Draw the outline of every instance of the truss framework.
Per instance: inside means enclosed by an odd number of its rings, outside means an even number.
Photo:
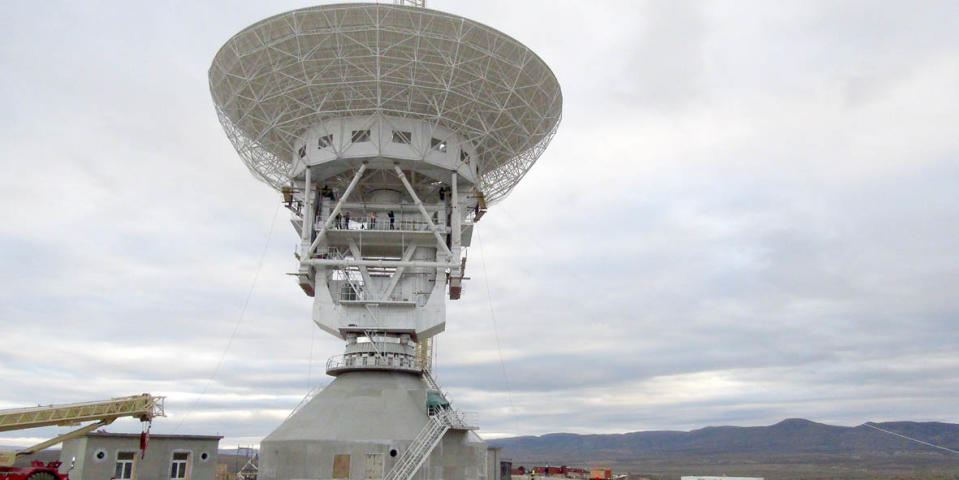
[[[342,4],[307,8],[278,15],[252,25],[229,40],[217,54],[209,72],[210,86],[219,119],[231,141],[253,175],[278,189],[290,181],[297,138],[312,125],[333,117],[382,114],[411,118],[452,130],[476,147],[481,189],[489,204],[506,195],[526,173],[548,145],[561,119],[562,94],[557,80],[546,64],[526,47],[505,34],[464,18],[423,8],[384,4]]]

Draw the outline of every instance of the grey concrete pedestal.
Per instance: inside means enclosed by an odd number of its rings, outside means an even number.
[[[354,371],[340,374],[335,380],[261,442],[258,480],[331,479],[372,480],[382,479],[393,466],[428,420],[426,406],[428,385],[419,374],[385,371]],[[449,430],[413,478],[419,480],[487,480],[487,443],[473,432],[466,430]]]

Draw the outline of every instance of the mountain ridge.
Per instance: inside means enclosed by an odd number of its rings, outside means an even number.
[[[551,433],[538,436],[523,436],[489,440],[490,445],[503,447],[503,456],[512,458],[516,461],[547,461],[568,463],[603,460],[613,461],[634,459],[659,455],[794,454],[887,454],[899,452],[949,454],[940,450],[879,431],[864,424],[852,427],[830,425],[799,418],[790,418],[771,425],[746,427],[732,426],[709,426],[688,431],[661,430],[606,434]],[[931,422],[893,421],[889,422],[866,422],[883,429],[955,450],[959,450],[959,424]]]

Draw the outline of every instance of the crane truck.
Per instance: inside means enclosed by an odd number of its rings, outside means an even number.
[[[68,480],[68,473],[59,473],[60,461],[44,463],[39,461],[32,461],[30,467],[14,467],[13,464],[18,457],[34,453],[69,439],[77,437],[111,423],[120,417],[135,417],[144,422],[151,422],[154,417],[165,416],[163,408],[164,397],[144,394],[98,401],[0,410],[0,432],[34,428],[48,426],[72,426],[83,425],[71,431],[27,448],[14,451],[0,451],[0,480]],[[141,440],[141,448],[145,448],[147,428]]]

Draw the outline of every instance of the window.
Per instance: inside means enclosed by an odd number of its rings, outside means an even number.
[[[460,160],[465,163],[468,164],[470,163],[470,154],[466,151],[461,149],[460,154]]]
[[[370,129],[365,130],[356,130],[352,131],[352,142],[356,143],[359,142],[370,142]]]
[[[318,139],[318,149],[326,148],[331,146],[333,138],[332,133],[327,135],[321,136]]]
[[[410,131],[400,131],[394,130],[392,133],[392,142],[400,144],[410,144],[412,136]]]
[[[431,138],[431,147],[433,150],[445,153],[447,150],[447,146],[446,141],[435,138]]]
[[[133,478],[133,469],[135,456],[135,452],[129,451],[122,451],[117,453],[117,460],[115,466],[114,478],[117,480],[127,480]]]
[[[187,466],[189,458],[189,452],[174,452],[171,467],[170,479],[187,479]]]
[[[340,299],[347,301],[353,301],[358,300],[358,296],[356,291],[353,286],[349,283],[344,283],[341,288],[341,294]]]

